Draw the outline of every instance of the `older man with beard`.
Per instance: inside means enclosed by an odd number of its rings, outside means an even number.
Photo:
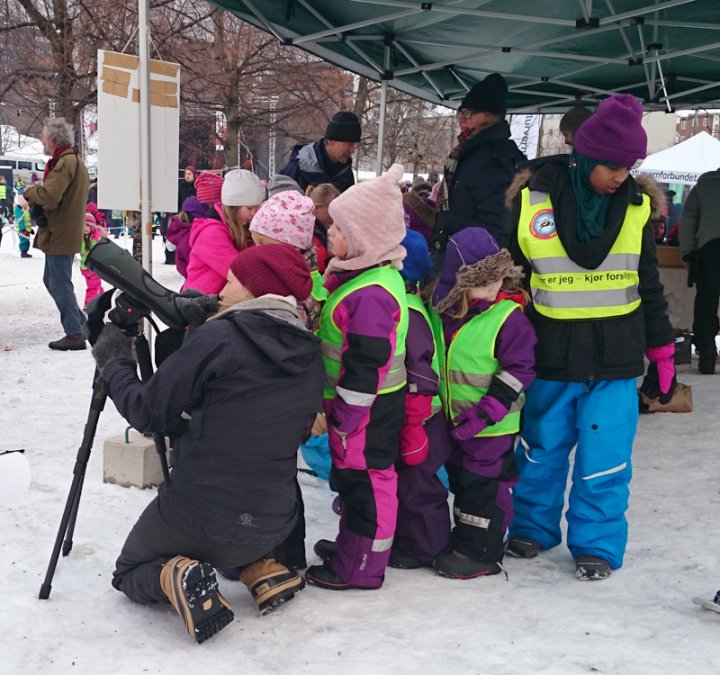
[[[62,118],[46,119],[41,138],[45,152],[52,156],[46,166],[42,184],[28,186],[23,194],[30,206],[35,222],[39,226],[33,245],[45,254],[43,281],[58,310],[65,335],[60,339],[50,342],[48,346],[55,350],[85,350],[86,342],[81,328],[85,318],[77,303],[72,280],[72,265],[75,254],[80,252],[83,238],[84,217],[89,189],[88,171],[73,145],[73,128]],[[45,218],[37,217],[41,208]]]

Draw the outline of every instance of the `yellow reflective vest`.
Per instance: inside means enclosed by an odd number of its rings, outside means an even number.
[[[512,312],[522,308],[512,300],[502,299],[471,319],[460,328],[446,352],[441,317],[433,310],[430,314],[431,325],[442,355],[440,359],[441,381],[441,397],[446,415],[451,422],[458,416],[478,403],[487,392],[494,375],[502,369],[494,354],[497,336],[505,322]],[[503,419],[480,432],[474,437],[490,437],[518,433],[520,424],[520,411],[526,398],[523,392]]]
[[[321,349],[325,370],[325,385],[323,395],[325,399],[333,399],[336,395],[336,386],[339,379],[344,338],[343,332],[336,324],[333,317],[335,310],[345,297],[362,288],[374,285],[380,286],[392,295],[400,307],[400,319],[396,329],[396,341],[390,369],[381,382],[377,394],[381,395],[400,390],[406,383],[405,354],[405,342],[407,334],[409,318],[404,281],[397,270],[389,265],[369,269],[343,284],[330,294],[323,308],[320,320],[320,329],[318,335],[321,341]]]
[[[532,268],[530,287],[534,307],[538,313],[547,317],[560,320],[599,319],[625,315],[637,309],[640,304],[638,269],[642,244],[642,232],[650,216],[650,197],[644,193],[641,205],[629,204],[618,236],[606,258],[596,269],[585,269],[571,260],[558,236],[553,207],[549,194],[530,190],[527,186],[520,192],[521,206],[518,227],[518,244]]]

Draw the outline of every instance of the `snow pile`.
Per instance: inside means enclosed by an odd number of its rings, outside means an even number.
[[[90,401],[94,365],[90,352],[52,352],[46,343],[62,334],[56,309],[42,284],[43,254],[33,250],[33,259],[21,259],[7,233],[0,248],[0,329],[1,363],[0,450],[24,448],[32,467],[32,485],[22,503],[0,510],[2,553],[0,557],[0,631],[4,637],[0,673],[171,673],[175,672],[352,674],[483,673],[720,673],[720,616],[691,604],[691,596],[711,597],[720,583],[718,521],[720,517],[719,436],[720,377],[699,376],[691,366],[680,367],[680,378],[694,388],[694,414],[642,416],[635,448],[630,520],[630,540],[624,568],[604,582],[582,583],[574,579],[574,564],[563,546],[530,561],[506,559],[509,582],[501,575],[462,582],[439,578],[428,570],[387,570],[385,587],[378,591],[331,592],[311,587],[268,617],[258,617],[249,593],[241,584],[220,580],[222,590],[235,611],[235,622],[201,647],[191,641],[171,608],[135,606],[109,585],[114,563],[127,533],[154,492],[102,484],[102,441],[127,428],[109,400],[101,417],[87,472],[71,555],[60,559],[49,601],[37,600],[66,499]],[[324,481],[302,475],[308,523],[308,560],[313,565],[312,542],[336,535],[337,519],[331,510],[332,495]],[[182,281],[173,267],[157,263],[154,277],[176,289]],[[76,264],[74,278],[78,298],[82,298],[83,280]],[[155,260],[163,261],[159,241],[155,241]]]

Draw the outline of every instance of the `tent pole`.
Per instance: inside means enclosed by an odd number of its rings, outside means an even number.
[[[384,48],[384,53],[383,66],[384,70],[381,88],[380,112],[378,132],[378,144],[376,166],[376,175],[378,176],[382,173],[385,132],[385,126],[387,102],[388,75],[390,60],[390,44],[386,41]]]
[[[149,67],[148,0],[138,0],[138,10],[139,24],[138,37],[140,104],[140,175],[141,183],[140,188],[142,240],[142,267],[152,275],[152,226],[151,203],[151,167],[150,96]]]
[[[152,275],[152,225],[151,202],[151,145],[150,118],[151,104],[150,100],[149,51],[149,35],[148,31],[149,5],[148,0],[138,0],[138,14],[139,24],[138,31],[139,55],[140,122],[139,126],[140,132],[140,177],[141,181],[140,190],[140,219],[142,250],[142,266],[148,273]],[[150,321],[144,319],[144,332],[149,345],[153,344]]]

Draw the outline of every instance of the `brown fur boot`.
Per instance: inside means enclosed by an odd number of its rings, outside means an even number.
[[[185,623],[188,632],[199,644],[232,622],[234,615],[227,602],[220,593],[214,571],[213,566],[182,556],[175,556],[164,564],[160,573],[160,581],[163,592]]]
[[[280,605],[292,599],[295,593],[303,589],[305,585],[305,581],[294,569],[285,567],[277,562],[272,558],[264,558],[253,563],[243,569],[240,573],[240,579],[249,589],[255,600],[260,614],[264,615],[272,611]]]

